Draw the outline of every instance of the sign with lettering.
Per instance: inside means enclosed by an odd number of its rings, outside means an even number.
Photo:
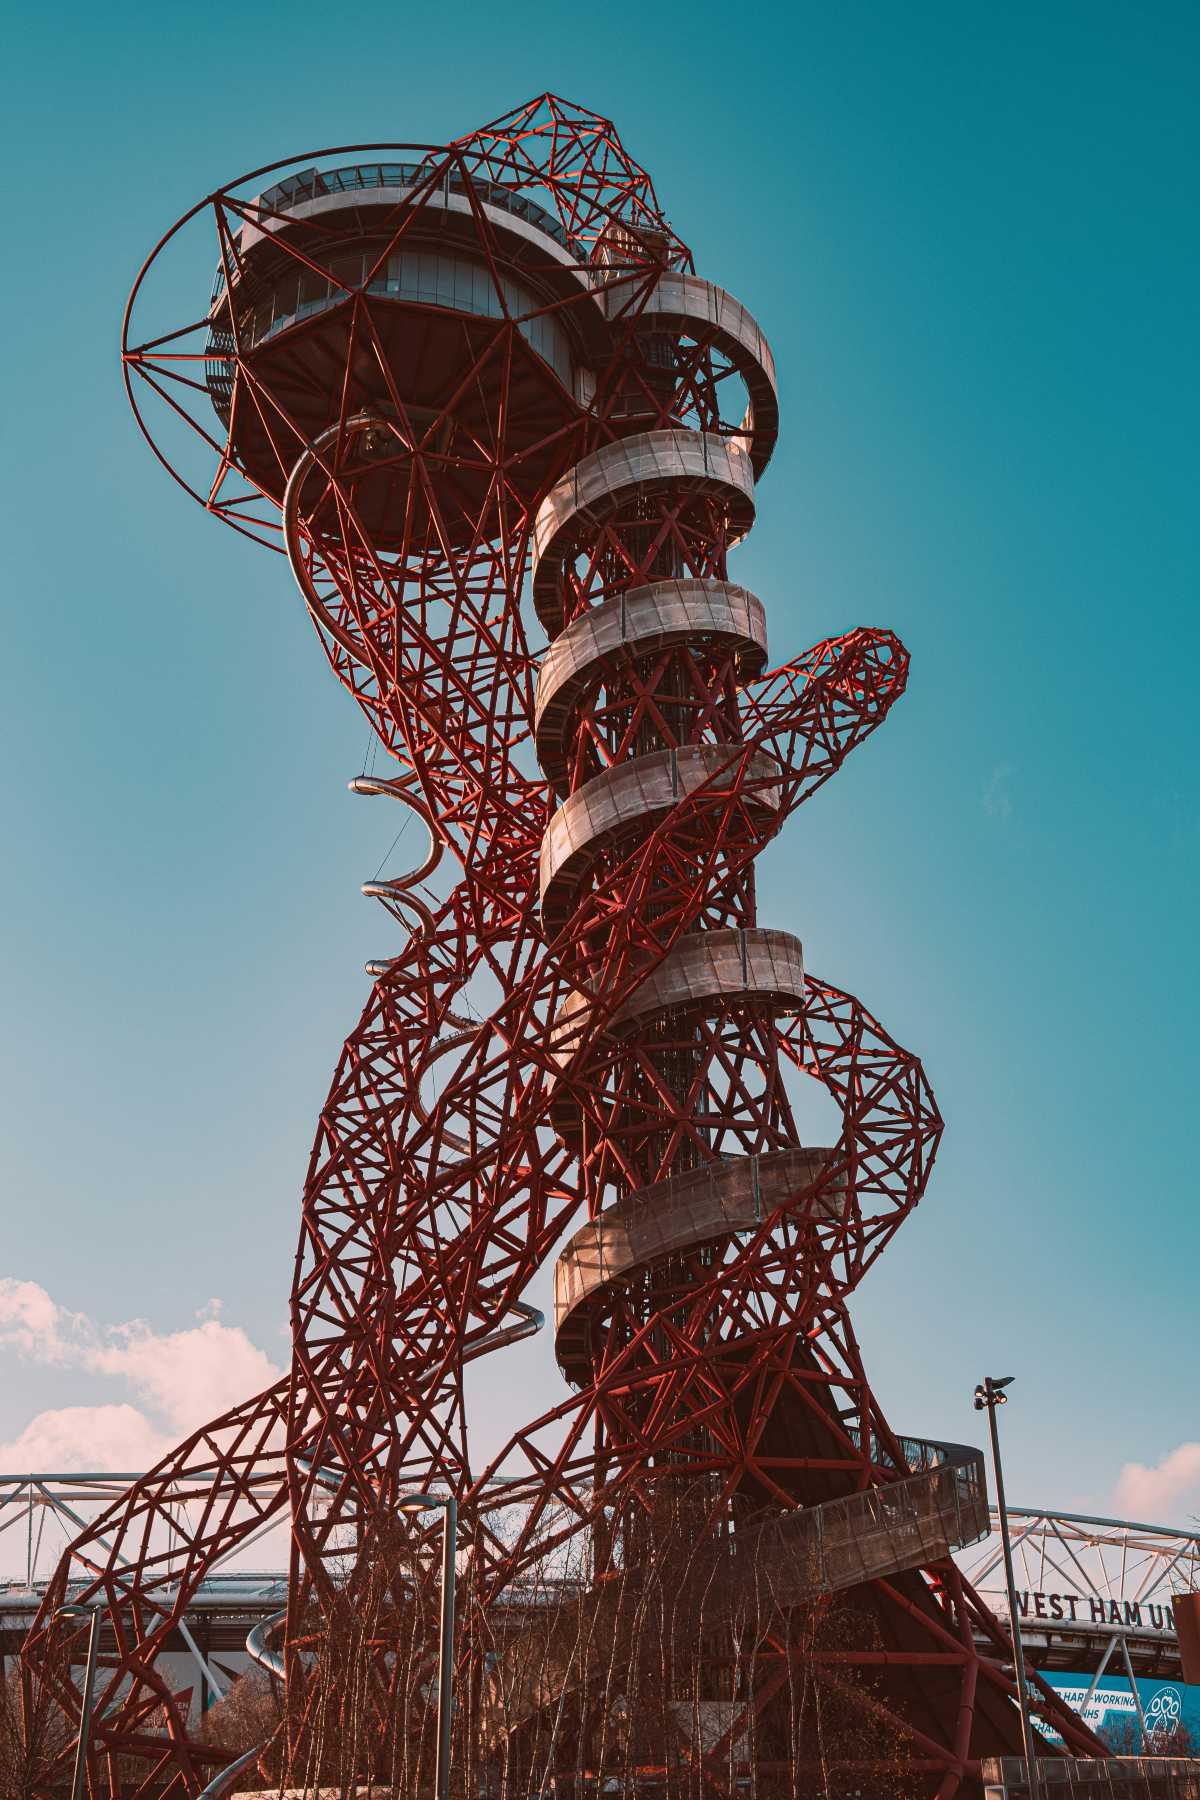
[[[1099,1596],[1017,1589],[1016,1599],[1021,1622],[1041,1620],[1114,1626],[1127,1630],[1175,1633],[1175,1621],[1171,1604],[1163,1602],[1132,1602]]]
[[[1117,1749],[1130,1754],[1195,1755],[1200,1748],[1200,1688],[1176,1681],[1138,1679],[1132,1688],[1127,1678],[1103,1676],[1093,1685],[1093,1677],[1085,1673],[1042,1672],[1041,1677],[1096,1733]],[[1061,1742],[1061,1736],[1038,1722],[1038,1730],[1050,1741]]]

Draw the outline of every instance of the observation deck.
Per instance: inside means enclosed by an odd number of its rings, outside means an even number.
[[[266,247],[285,245],[297,226],[318,222],[323,235],[350,233],[374,238],[395,231],[405,207],[418,205],[425,216],[416,216],[404,234],[425,241],[437,238],[441,261],[405,253],[390,257],[379,272],[364,247],[335,255],[325,279],[305,260],[240,321],[243,350],[253,349],[289,326],[339,303],[353,289],[449,306],[456,310],[502,318],[499,297],[482,261],[462,263],[446,250],[455,239],[482,258],[483,252],[474,240],[480,215],[492,228],[502,260],[532,268],[531,250],[549,260],[536,268],[537,284],[570,297],[576,289],[590,290],[591,278],[572,252],[566,233],[543,207],[487,180],[469,184],[451,174],[429,189],[430,170],[417,163],[355,165],[332,171],[309,170],[264,191],[250,207],[262,213],[257,223],[246,222],[231,241],[239,266],[233,270],[234,293],[252,293],[270,274],[259,269]],[[570,365],[561,360],[571,335],[543,318],[544,332],[529,340],[568,377]],[[540,304],[531,288],[510,280],[502,285],[514,317]],[[213,289],[214,307],[224,300],[227,287],[224,266],[218,266]]]
[[[275,211],[293,211],[303,204],[313,203],[333,195],[393,189],[413,189],[428,179],[431,172],[428,162],[400,162],[347,165],[330,170],[308,169],[288,177],[262,192],[258,201],[263,208]],[[469,185],[457,171],[449,171],[440,184],[444,192],[474,195],[483,203],[519,217],[559,243],[563,250],[571,252],[570,240],[558,220],[543,207],[509,187],[474,177]]]
[[[535,202],[491,182],[446,173],[435,181],[427,164],[398,162],[362,164],[289,176],[244,205],[251,215],[230,240],[229,265],[216,270],[206,358],[207,388],[243,469],[265,493],[279,498],[296,458],[340,417],[344,382],[331,373],[349,367],[366,393],[379,386],[377,368],[386,367],[390,409],[412,448],[454,470],[464,512],[476,507],[486,486],[477,446],[489,442],[497,414],[504,416],[515,482],[534,493],[545,480],[545,453],[536,449],[582,415],[579,371],[602,356],[612,336],[593,279],[556,220]],[[401,507],[397,480],[364,497],[364,535],[386,545]],[[444,417],[457,394],[452,427]],[[266,417],[261,393],[273,397]]]

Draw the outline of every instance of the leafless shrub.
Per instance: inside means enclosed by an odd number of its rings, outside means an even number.
[[[461,1557],[451,1787],[460,1800],[530,1800],[531,1795],[628,1800],[651,1789],[662,1800],[700,1800],[717,1789],[746,1800],[913,1800],[928,1787],[927,1773],[915,1768],[913,1743],[872,1668],[884,1669],[878,1626],[870,1612],[830,1597],[780,1604],[773,1570],[702,1530],[704,1495],[683,1495],[635,1510],[609,1531],[602,1555],[584,1535],[544,1567],[528,1568],[499,1600],[484,1605],[475,1578],[476,1556]],[[357,1783],[409,1797],[432,1795],[435,1763],[438,1584],[436,1557],[403,1524],[376,1534],[370,1551],[353,1559],[333,1608],[313,1621],[312,1658],[289,1760],[272,1765],[283,1785],[350,1792]]]
[[[224,1696],[213,1704],[206,1713],[197,1734],[199,1741],[217,1746],[232,1760],[253,1749],[270,1744],[282,1726],[283,1708],[277,1684],[264,1672],[252,1670],[236,1680]]]

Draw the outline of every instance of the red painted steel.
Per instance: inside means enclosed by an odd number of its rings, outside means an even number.
[[[612,1545],[613,1519],[650,1519],[666,1494],[684,1494],[701,1538],[909,1477],[909,1452],[883,1419],[859,1356],[846,1300],[924,1192],[942,1124],[921,1066],[854,997],[809,974],[800,998],[763,983],[753,861],[799,805],[877,728],[905,687],[909,658],[889,631],[859,627],[764,675],[751,598],[728,600],[728,550],[749,524],[775,425],[771,355],[744,309],[702,281],[609,121],[546,96],[446,148],[355,146],[310,159],[337,177],[279,164],[209,196],[181,225],[213,224],[220,269],[211,310],[194,325],[133,335],[154,272],[186,241],[176,226],[139,276],[126,324],[125,371],[139,424],[176,479],[235,529],[287,550],[328,659],[388,751],[387,777],[360,785],[401,800],[428,828],[431,849],[416,874],[371,886],[407,932],[346,1042],[319,1124],[303,1199],[289,1379],[193,1436],[77,1540],[54,1580],[24,1658],[27,1699],[78,1719],[60,1603],[79,1574],[108,1619],[88,1772],[94,1794],[135,1765],[141,1790],[197,1792],[215,1763],[155,1662],[208,1568],[290,1511],[292,1538],[287,1697],[293,1752],[311,1731],[309,1661],[345,1603],[347,1541],[363,1556],[407,1490],[450,1484],[472,1548],[471,1603],[486,1609],[573,1538]],[[529,1330],[528,1285],[566,1230],[694,1170],[794,1149],[799,1077],[818,1081],[843,1119],[839,1142],[770,1196],[748,1228],[696,1241],[590,1288],[573,1325],[575,1393],[517,1434],[488,1471],[470,1463],[463,1367]],[[901,1734],[912,1766],[941,1797],[978,1783],[980,1757],[1016,1748],[1008,1640],[947,1559],[857,1585],[876,1627],[874,1645],[843,1657],[875,1680],[873,1708]],[[579,663],[553,717],[553,792],[533,756],[538,655],[520,602],[528,576],[550,639],[592,617],[604,642],[576,629]],[[539,857],[561,798],[578,826],[552,929],[539,912]],[[381,1644],[361,1756],[363,1778],[380,1775],[391,1665]],[[683,590],[693,612],[632,643],[633,595],[659,588],[664,608]],[[786,1639],[764,1646],[764,1684],[740,1701],[743,1720],[767,1717],[790,1653]],[[703,1790],[728,1794],[735,1722],[697,1760]],[[153,1521],[190,1494],[190,1552],[167,1551]],[[1094,1740],[1060,1712],[1063,1735],[1086,1755]]]

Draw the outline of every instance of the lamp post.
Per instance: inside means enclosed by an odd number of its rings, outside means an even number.
[[[998,1378],[986,1377],[974,1391],[975,1410],[988,1410],[993,1465],[1001,1532],[1009,1610],[1010,1629],[1013,1641],[1023,1744],[1030,1800],[1041,1800],[1041,1782],[1030,1714],[1029,1696],[1019,1613],[1016,1601],[1015,1582],[996,1416],[998,1407],[1008,1402],[1004,1391],[1013,1381],[1013,1377]]]
[[[98,1605],[67,1605],[57,1608],[54,1617],[78,1618],[90,1617],[79,1734],[77,1740],[70,1800],[82,1800],[85,1776],[87,1749],[91,1731],[94,1678],[99,1642],[102,1607]]]
[[[444,1497],[421,1493],[406,1497],[399,1504],[399,1510],[406,1513],[417,1513],[433,1509],[443,1510],[443,1521],[437,1727],[437,1752],[435,1770],[435,1800],[449,1800],[449,1785],[452,1717],[455,1597],[455,1561],[457,1530],[457,1504],[453,1495]]]

